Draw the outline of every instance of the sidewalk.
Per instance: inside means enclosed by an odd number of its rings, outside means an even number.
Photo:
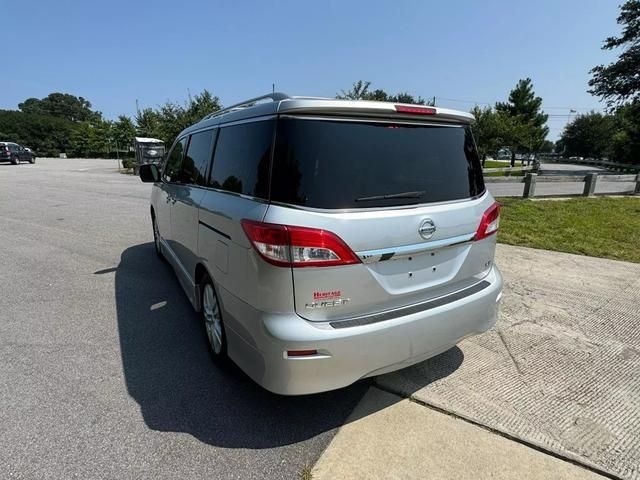
[[[313,480],[358,479],[544,479],[572,480],[577,479],[592,480],[605,478],[586,469],[545,454],[469,423],[408,400],[372,387],[363,398],[343,427],[339,431],[312,471]]]
[[[518,478],[589,478],[592,472],[557,459],[562,458],[623,479],[640,480],[640,308],[640,264],[499,244],[495,259],[505,278],[504,295],[497,325],[484,334],[467,339],[445,353],[414,366],[373,378],[377,389],[372,389],[344,426],[317,465],[317,478]],[[554,452],[552,457],[540,452]]]

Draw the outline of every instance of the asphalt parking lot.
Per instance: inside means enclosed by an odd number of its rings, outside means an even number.
[[[41,159],[34,165],[0,164],[0,354],[0,468],[1,478],[117,478],[297,478],[304,467],[311,467],[366,390],[367,381],[336,392],[306,397],[281,397],[267,393],[234,368],[222,371],[211,364],[201,327],[169,267],[155,257],[148,211],[149,187],[133,176],[117,174],[115,161]]]

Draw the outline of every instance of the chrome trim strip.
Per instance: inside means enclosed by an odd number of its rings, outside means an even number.
[[[372,211],[379,211],[383,210],[388,211],[414,209],[425,207],[435,207],[443,205],[448,205],[481,200],[490,193],[486,188],[476,196],[447,201],[413,204],[402,205],[383,207],[363,207],[355,208],[329,209],[310,207],[275,201],[267,202],[271,205],[313,212],[334,214],[347,213],[360,213]]]
[[[371,263],[404,257],[406,256],[436,249],[450,247],[470,242],[474,239],[475,233],[470,234],[466,234],[434,241],[402,246],[356,252],[361,261],[366,264]]]
[[[367,316],[328,322],[332,327],[337,329],[344,328],[367,325],[391,319],[405,316],[439,307],[462,299],[484,290],[492,284],[485,280],[476,284],[456,292],[415,305]]]

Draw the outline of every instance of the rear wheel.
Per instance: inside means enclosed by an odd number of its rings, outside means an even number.
[[[20,162],[19,157],[15,156],[14,156],[11,161],[12,164],[14,165],[18,165]]]
[[[227,345],[225,332],[219,303],[213,283],[209,276],[206,274],[201,283],[201,311],[212,357],[218,363],[224,363],[227,358]]]

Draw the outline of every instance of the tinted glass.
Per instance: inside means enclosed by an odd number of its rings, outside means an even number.
[[[220,128],[213,164],[213,168],[210,183],[211,187],[267,199],[268,193],[269,165],[275,120],[267,120]]]
[[[212,156],[213,140],[215,134],[215,130],[206,130],[192,135],[187,148],[187,152],[182,163],[182,167],[180,175],[180,183],[199,185],[206,185],[206,170]]]
[[[174,146],[169,155],[167,159],[166,166],[164,172],[164,177],[165,181],[170,182],[177,182],[179,179],[179,175],[182,161],[183,153],[186,142],[186,137],[177,142]]]
[[[273,169],[271,200],[319,208],[365,208],[457,200],[472,197],[484,191],[481,167],[470,129],[463,126],[435,126],[281,118],[278,124]],[[383,197],[395,194],[396,198]]]

